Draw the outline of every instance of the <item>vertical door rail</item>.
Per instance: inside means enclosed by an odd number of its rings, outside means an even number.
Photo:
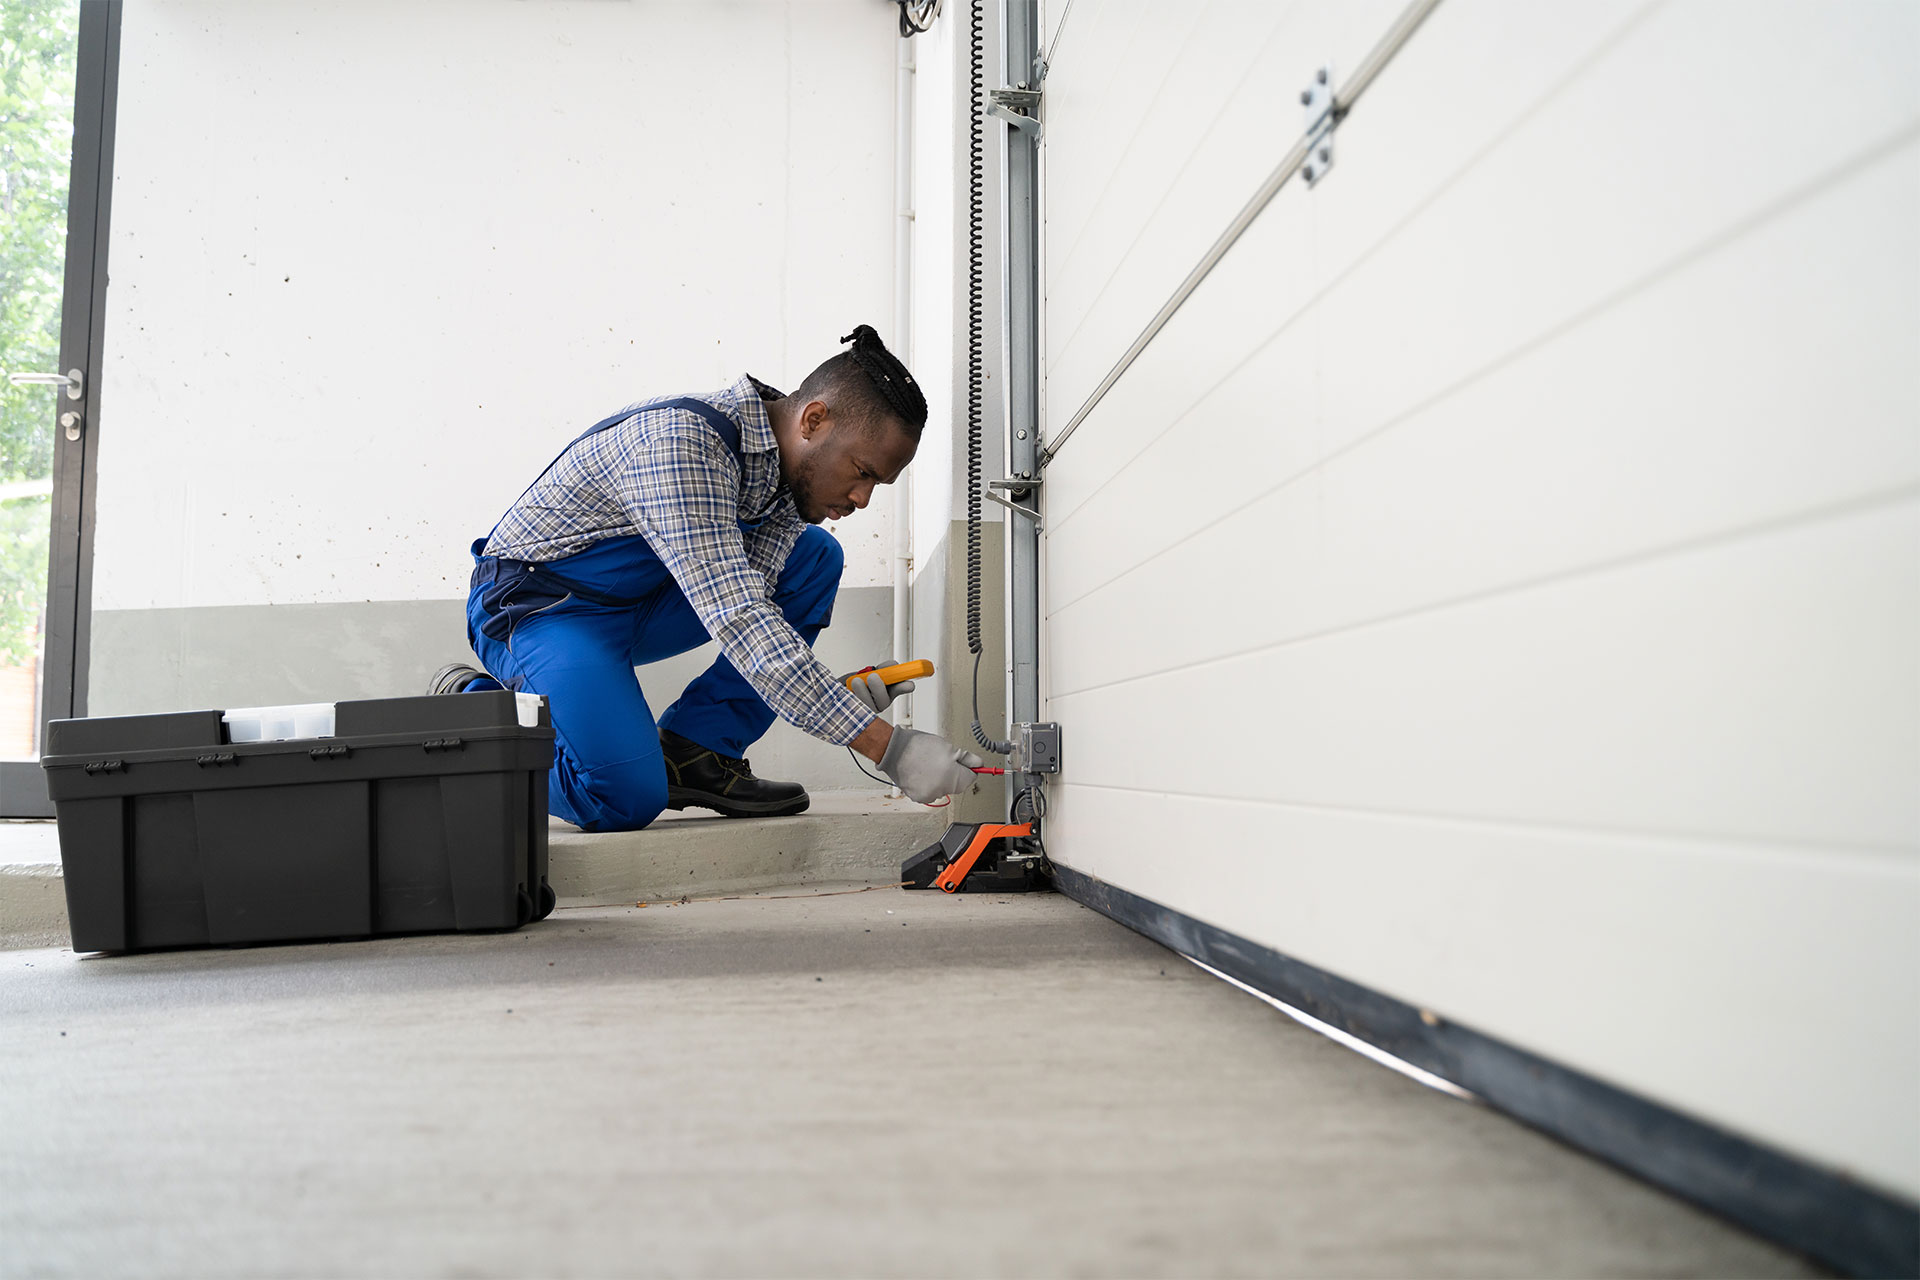
[[[1041,129],[1037,120],[999,115],[1013,126],[1005,130],[1006,158],[1004,190],[1004,285],[1009,478],[1015,481],[1037,479],[1039,472],[1039,152]],[[1004,522],[1009,549],[1010,698],[1008,726],[1040,720],[1038,689],[1039,597],[1039,523],[1023,517]],[[1003,84],[1013,91],[1006,97],[1025,98],[1037,110],[1044,67],[1039,44],[1038,0],[1003,0]],[[1042,780],[1023,774],[1008,776],[1009,798]]]

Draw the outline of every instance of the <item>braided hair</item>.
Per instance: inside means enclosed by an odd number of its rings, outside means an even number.
[[[901,361],[888,350],[873,327],[862,323],[839,341],[852,344],[849,349],[830,358],[812,371],[792,395],[800,401],[830,390],[836,403],[869,420],[885,417],[896,418],[916,441],[928,417],[928,407],[919,385]]]

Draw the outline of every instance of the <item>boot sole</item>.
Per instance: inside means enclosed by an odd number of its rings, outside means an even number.
[[[782,801],[744,802],[705,792],[669,786],[667,808],[675,810],[696,807],[711,809],[728,818],[791,816],[804,812],[810,806],[810,796],[804,794],[794,799]]]

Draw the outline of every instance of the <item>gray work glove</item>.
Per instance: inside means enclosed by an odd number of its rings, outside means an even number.
[[[880,764],[881,769],[910,799],[929,805],[944,796],[971,791],[978,782],[972,768],[983,764],[982,757],[956,747],[935,735],[907,728],[895,727]]]
[[[863,674],[851,673],[838,677],[854,696],[876,714],[886,711],[894,700],[912,691],[916,681],[907,680],[888,685],[881,680],[879,672],[875,670]]]

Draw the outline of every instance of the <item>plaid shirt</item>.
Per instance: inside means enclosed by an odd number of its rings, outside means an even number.
[[[776,713],[815,737],[847,744],[877,718],[827,670],[771,599],[772,588],[805,526],[782,479],[779,452],[763,398],[780,398],[780,393],[747,375],[717,393],[700,396],[734,421],[740,431],[741,459],[737,461],[709,423],[687,409],[637,407],[627,420],[573,443],[508,511],[488,539],[485,554],[531,562],[549,562],[611,537],[643,534],[725,654]]]

